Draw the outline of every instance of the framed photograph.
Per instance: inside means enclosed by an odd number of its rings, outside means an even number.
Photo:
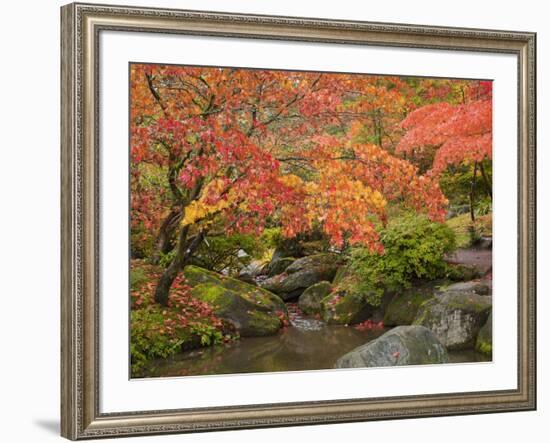
[[[71,4],[61,8],[62,324],[61,435],[77,439],[528,410],[536,409],[535,292],[535,33],[97,5]]]

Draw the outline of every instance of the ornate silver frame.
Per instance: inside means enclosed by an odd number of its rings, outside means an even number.
[[[69,4],[61,9],[61,256],[61,433],[65,438],[76,439],[311,424],[527,410],[536,409],[536,344],[535,331],[536,227],[535,126],[536,100],[535,65],[536,37],[535,33],[298,18],[83,4]],[[175,410],[141,411],[111,414],[99,413],[98,329],[99,325],[98,290],[98,210],[99,206],[98,153],[98,35],[103,30],[112,30],[304,41],[509,53],[518,58],[519,97],[518,142],[519,163],[518,246],[519,261],[518,268],[518,388],[514,390],[402,397],[361,399]]]

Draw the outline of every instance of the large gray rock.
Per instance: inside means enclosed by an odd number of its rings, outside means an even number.
[[[456,350],[474,348],[477,336],[481,328],[485,323],[492,308],[492,298],[488,296],[482,296],[472,292],[464,292],[446,291],[437,297],[423,304],[420,309],[414,322],[415,325],[421,325],[430,329],[436,336],[440,342],[450,350]]]
[[[460,282],[452,284],[441,290],[441,292],[446,293],[454,292],[455,293],[468,293],[472,292],[478,295],[492,295],[492,281],[487,279],[482,280],[476,280]]]
[[[272,277],[276,275],[280,274],[286,271],[286,269],[297,259],[290,257],[286,257],[284,258],[278,258],[271,261],[267,266],[267,273],[268,277]]]
[[[378,367],[412,365],[434,364],[447,363],[448,359],[447,351],[430,330],[421,326],[400,326],[389,331],[378,338],[349,352],[337,360],[335,367],[342,368]]]
[[[300,235],[297,237],[289,239],[283,239],[273,253],[273,259],[289,257],[299,258],[323,252],[327,252],[329,249],[329,242],[326,241],[321,233],[317,232],[309,235]]]
[[[263,336],[276,334],[288,319],[288,313],[285,305],[279,297],[263,289],[232,278],[221,275],[196,266],[186,266],[183,273],[188,284],[192,287],[191,294],[196,298],[210,305],[214,313],[242,336]]]
[[[385,307],[383,321],[386,326],[392,326],[409,325],[413,323],[422,304],[434,297],[435,288],[431,285],[425,285],[418,287],[414,287],[400,292],[394,295],[388,305]]]
[[[313,314],[320,313],[321,309],[321,301],[328,295],[329,295],[332,289],[331,283],[328,281],[322,281],[306,289],[303,293],[299,298],[298,303],[298,307],[306,314]]]
[[[328,324],[340,324],[347,325],[360,323],[372,317],[377,308],[368,303],[366,296],[361,294],[341,292],[335,292],[330,294],[321,301],[321,315],[323,320]]]
[[[340,258],[337,254],[326,253],[304,257],[295,261],[285,269],[285,273],[269,278],[261,283],[262,287],[272,292],[278,294],[284,301],[296,298],[303,293],[305,289],[321,281],[331,281],[341,263]]]
[[[292,274],[302,272],[314,272],[325,277],[323,280],[331,280],[335,277],[336,272],[342,261],[339,255],[332,253],[320,253],[300,258],[293,262],[286,270],[287,274]]]

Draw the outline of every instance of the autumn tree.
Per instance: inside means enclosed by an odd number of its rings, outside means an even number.
[[[437,149],[435,155],[430,173],[438,176],[450,166],[463,164],[472,165],[473,169],[473,175],[470,196],[470,210],[472,221],[474,220],[474,192],[479,169],[490,197],[492,192],[489,178],[484,166],[484,160],[492,159],[492,82],[469,82],[464,89],[462,104],[453,104],[442,102],[424,106],[412,112],[402,121],[401,125],[407,132],[397,145],[397,152],[410,154],[433,148]]]
[[[339,123],[337,114],[346,85],[345,75],[218,68],[203,68],[148,65],[131,65],[131,135],[132,221],[150,228],[156,224],[159,230],[158,245],[160,252],[174,247],[174,257],[156,285],[155,300],[163,305],[167,303],[169,290],[178,273],[189,261],[206,236],[216,228],[223,235],[235,233],[261,233],[268,219],[277,220],[287,238],[316,228],[323,230],[335,246],[362,245],[374,251],[381,251],[375,223],[385,223],[387,202],[394,201],[428,213],[433,219],[442,219],[445,199],[433,177],[419,175],[415,166],[405,160],[396,158],[380,146],[354,141],[354,131],[328,136],[326,131]],[[163,192],[153,195],[148,184],[152,177],[163,186]]]

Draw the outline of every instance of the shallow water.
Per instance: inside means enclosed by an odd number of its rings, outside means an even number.
[[[355,328],[337,325],[328,325],[314,318],[302,315],[294,305],[289,305],[291,325],[273,336],[242,338],[235,342],[184,352],[170,358],[151,361],[147,366],[145,376],[152,377],[246,373],[313,370],[318,369],[332,369],[337,359],[349,351],[374,339],[386,332],[390,328],[361,331]],[[486,361],[491,360],[475,351],[450,352],[450,362],[455,363]]]

